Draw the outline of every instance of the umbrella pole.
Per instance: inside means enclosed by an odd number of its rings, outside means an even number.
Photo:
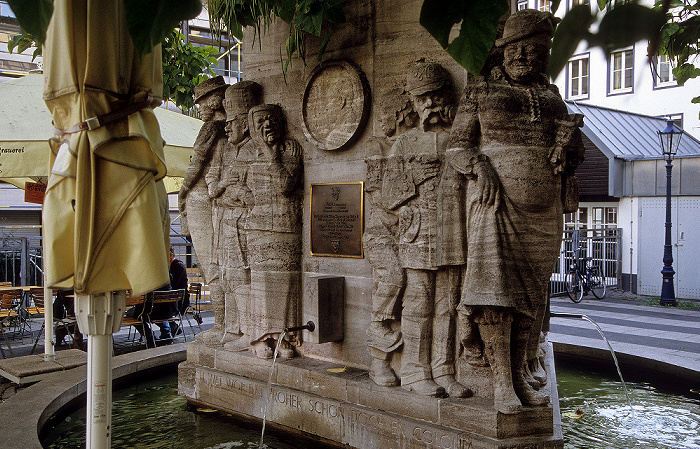
[[[111,445],[112,368],[112,334],[119,329],[125,308],[126,291],[120,291],[88,295],[76,294],[78,324],[81,332],[88,334],[88,346],[86,428],[86,449],[109,449]]]
[[[54,335],[53,320],[53,315],[52,292],[51,288],[47,287],[46,277],[44,277],[44,314],[45,318],[44,329],[44,345],[45,349],[44,358],[45,361],[55,361],[55,349],[53,339]]]

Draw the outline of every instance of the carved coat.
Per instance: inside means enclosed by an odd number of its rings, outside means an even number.
[[[465,90],[453,125],[447,158],[456,170],[467,176],[466,208],[468,257],[461,306],[499,306],[512,308],[519,313],[535,318],[539,309],[545,307],[548,282],[558,256],[562,232],[561,163],[575,166],[582,157],[580,134],[574,132],[568,145],[571,155],[557,153],[557,137],[562,119],[568,118],[566,107],[555,86],[545,83],[525,87],[510,84],[498,66],[488,79],[481,78]],[[484,161],[491,164],[498,176],[501,186],[500,208],[480,204],[473,171],[474,165]]]
[[[458,209],[459,197],[459,184],[456,188],[450,183],[450,190],[445,190],[441,178],[442,170],[453,170],[443,163],[449,135],[448,131],[426,132],[420,129],[413,129],[401,135],[394,144],[386,163],[385,187],[383,189],[384,203],[387,209],[396,211],[399,218],[398,232],[399,244],[399,256],[403,267],[424,270],[436,270],[441,265],[446,265],[442,260],[438,229],[444,208]]]

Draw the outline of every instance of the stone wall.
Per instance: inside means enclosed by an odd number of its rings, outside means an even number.
[[[284,43],[289,31],[288,25],[281,22],[274,22],[267,33],[260,37],[254,36],[250,30],[244,39],[243,55],[243,79],[256,81],[264,86],[264,102],[281,104],[285,112],[290,135],[301,142],[304,150],[304,190],[303,269],[304,273],[303,322],[314,318],[306,313],[313,309],[314,278],[323,275],[345,276],[345,318],[344,341],[337,343],[303,344],[304,354],[314,354],[354,365],[365,366],[369,364],[365,332],[370,322],[372,273],[368,259],[312,256],[310,250],[310,192],[312,183],[335,183],[364,181],[366,172],[365,156],[372,138],[382,137],[381,120],[382,101],[390,91],[403,88],[408,68],[420,58],[440,63],[451,72],[457,94],[465,84],[466,71],[453,61],[449,56],[418,22],[422,0],[398,0],[372,1],[365,0],[347,3],[347,23],[335,29],[324,56],[324,60],[342,59],[356,64],[367,79],[371,98],[369,118],[365,127],[358,132],[357,140],[346,149],[331,151],[321,149],[305,136],[302,121],[302,103],[307,80],[317,65],[316,53],[322,39],[314,38],[307,40],[308,55],[306,66],[296,55],[292,60],[286,77],[282,74],[280,54],[284,54]],[[370,209],[365,200],[365,213]]]

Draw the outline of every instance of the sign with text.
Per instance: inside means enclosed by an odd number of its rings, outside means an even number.
[[[30,182],[26,182],[24,191],[25,195],[23,200],[28,203],[32,203],[43,204],[46,188],[46,184]]]
[[[363,234],[363,182],[352,182],[350,183],[342,183],[312,184],[311,189],[310,228],[311,254],[317,256],[354,257],[363,258],[362,238]]]

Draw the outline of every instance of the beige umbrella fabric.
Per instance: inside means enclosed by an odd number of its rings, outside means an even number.
[[[50,169],[49,155],[51,154],[47,140],[55,132],[51,122],[51,114],[43,103],[44,76],[40,73],[31,73],[26,76],[0,83],[0,116],[4,118],[0,123],[0,179],[23,189],[25,182],[47,177]],[[192,148],[202,124],[201,120],[162,108],[154,108],[154,112],[159,123],[161,135],[165,141],[164,152],[168,172],[164,182],[168,193],[178,192],[193,152]]]
[[[76,293],[89,294],[125,290],[139,295],[168,283],[167,200],[162,182],[166,172],[163,143],[156,118],[149,106],[138,110],[138,105],[156,106],[161,102],[162,76],[160,64],[160,47],[140,60],[136,54],[124,23],[123,2],[107,1],[54,1],[54,12],[44,49],[45,102],[51,112],[54,126],[68,132],[51,141],[51,169],[43,210],[45,241],[45,269],[49,286],[75,289]],[[90,129],[76,129],[85,121]],[[99,126],[94,117],[109,123]],[[109,122],[112,112],[118,116]]]

